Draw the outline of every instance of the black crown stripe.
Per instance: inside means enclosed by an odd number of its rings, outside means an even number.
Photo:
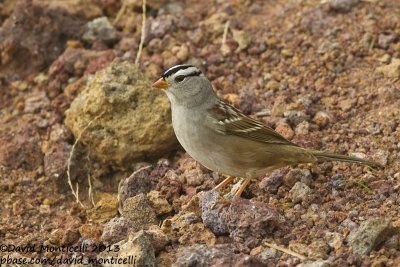
[[[180,70],[189,68],[191,67],[195,67],[191,65],[178,65],[170,68],[161,75],[161,77],[165,79],[166,78],[170,76]]]
[[[194,76],[200,76],[201,74],[201,72],[200,71],[197,71],[190,73],[186,75],[185,76],[185,77]]]

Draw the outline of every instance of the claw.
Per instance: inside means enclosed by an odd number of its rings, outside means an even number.
[[[231,204],[231,200],[225,199],[217,199],[213,206],[211,207],[212,211],[217,205],[221,204],[221,205],[218,209],[218,215],[220,214],[223,209],[224,208],[230,205]]]
[[[213,209],[219,204],[221,204],[221,208],[220,206],[218,210],[218,216],[223,209],[231,204],[231,200],[229,199],[225,199],[221,197],[218,198],[211,208],[212,209]],[[240,197],[242,193],[251,180],[251,178],[247,178],[240,186],[240,187],[236,193],[235,192],[234,196],[238,196]],[[233,178],[232,177],[228,177],[215,188],[217,190],[221,189],[222,187],[231,181],[232,181]]]

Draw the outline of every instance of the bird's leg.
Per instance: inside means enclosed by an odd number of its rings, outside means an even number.
[[[217,206],[215,205],[221,204],[221,208],[220,206],[218,210],[218,215],[222,210],[223,208],[230,205],[231,203],[231,198],[227,199],[218,199],[214,204],[211,209],[213,209]],[[241,196],[242,193],[249,183],[250,183],[251,179],[252,178],[246,178],[246,180],[241,184],[239,189],[235,192],[234,196]],[[229,179],[229,178],[228,178],[224,180],[220,185],[224,183],[225,181]],[[224,185],[229,182],[231,181],[229,180],[229,181],[224,184]]]
[[[227,206],[228,204],[225,203],[229,200],[224,199],[221,197],[219,197],[211,208],[212,209],[214,209],[218,204],[222,204],[223,205],[219,208],[218,213],[219,214],[223,207]],[[230,176],[225,179],[219,184],[213,189],[220,191],[219,190],[221,189],[226,185],[231,182],[234,178],[231,176]]]
[[[234,177],[230,176],[228,177],[221,182],[221,183],[217,185],[214,189],[219,191],[221,189],[227,184],[231,182],[234,179],[232,178]]]
[[[250,183],[251,179],[252,178],[246,178],[246,179],[239,189],[235,194],[234,196],[236,196],[240,197],[242,193],[249,183]]]

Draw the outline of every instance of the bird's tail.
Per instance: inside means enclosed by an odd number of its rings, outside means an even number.
[[[320,152],[322,151],[309,150],[309,152],[313,155],[320,161],[330,160],[331,161],[338,161],[349,162],[360,163],[365,164],[369,166],[375,166],[382,167],[382,164],[381,164],[377,162],[363,159],[356,157],[349,156],[332,153]]]

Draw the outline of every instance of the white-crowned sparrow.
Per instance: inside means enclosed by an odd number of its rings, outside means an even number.
[[[209,169],[226,175],[247,178],[236,195],[240,195],[252,178],[258,177],[277,168],[298,163],[312,163],[322,160],[328,160],[354,162],[362,163],[373,166],[379,164],[375,162],[348,156],[305,149],[300,147],[286,139],[271,128],[245,115],[229,104],[217,97],[209,80],[196,67],[189,65],[177,65],[164,72],[159,80],[152,87],[164,89],[171,103],[172,117],[172,123],[177,139],[190,156]],[[233,178],[228,178],[216,187],[219,189]]]

